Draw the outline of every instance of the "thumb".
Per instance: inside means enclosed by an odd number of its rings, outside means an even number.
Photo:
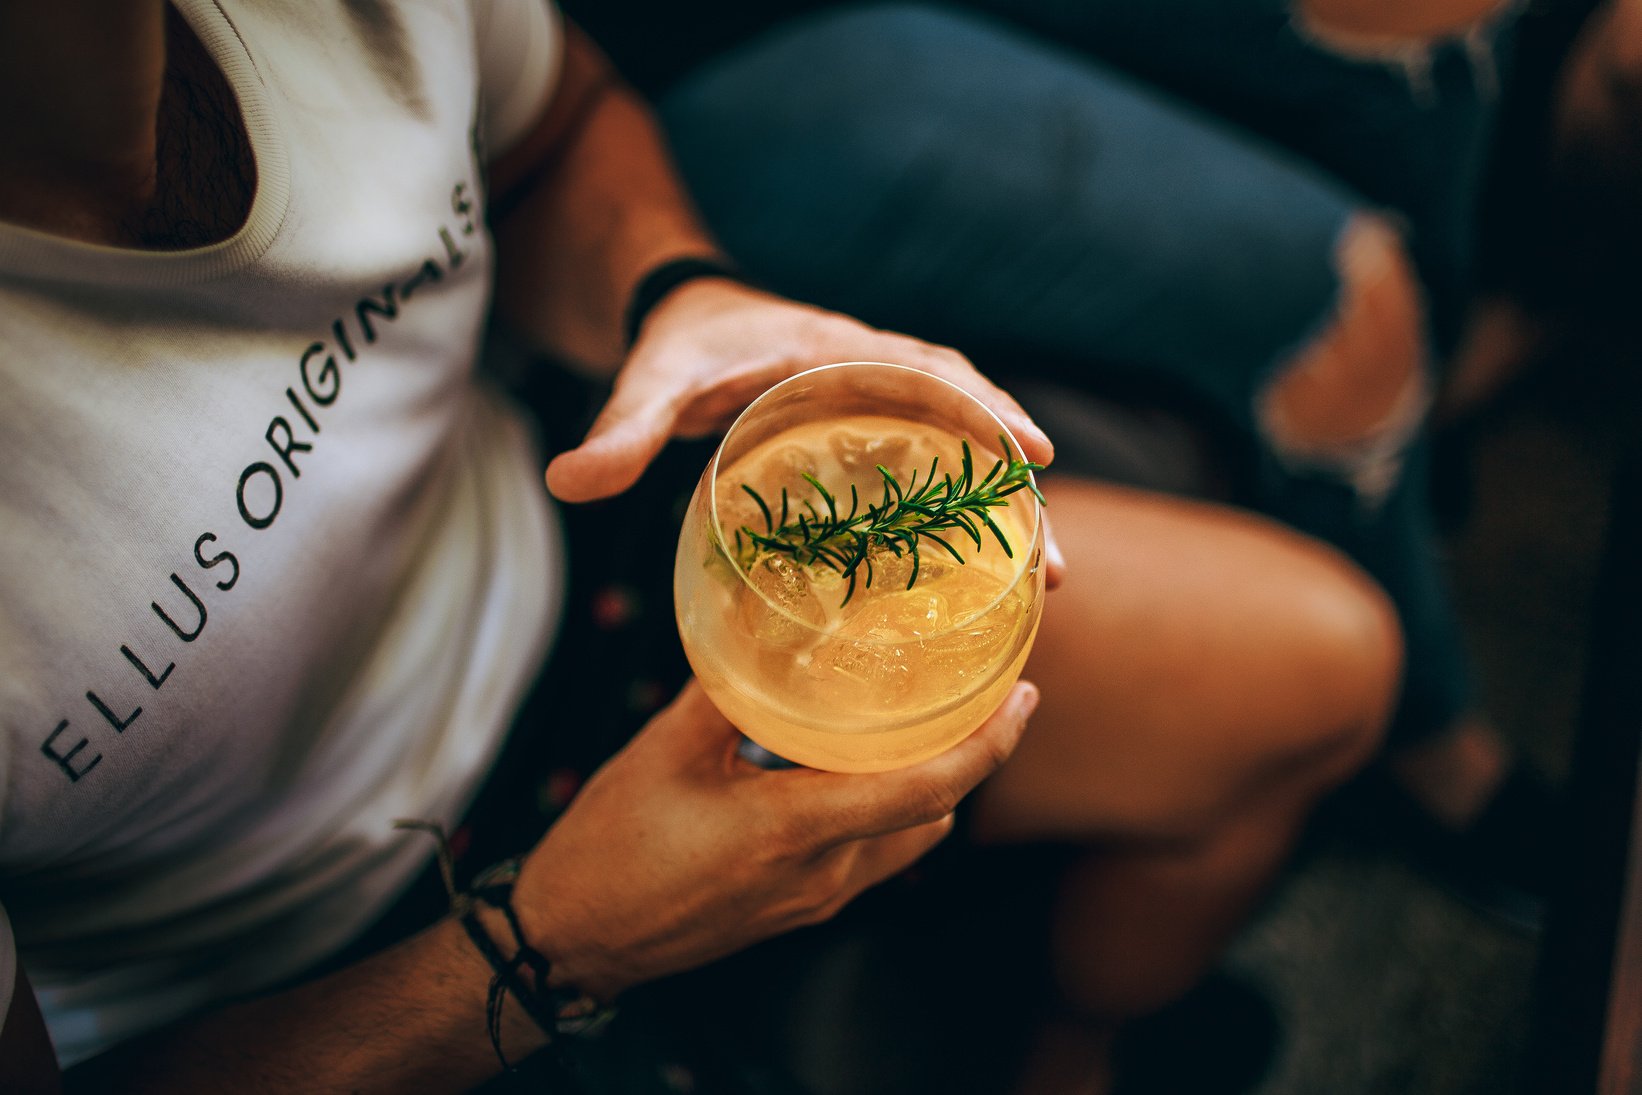
[[[1014,686],[999,709],[970,736],[940,755],[907,768],[882,772],[844,776],[820,772],[800,773],[807,777],[805,807],[811,811],[813,830],[832,833],[836,841],[876,836],[937,820],[953,811],[958,801],[1004,762],[1013,751],[1040,696],[1035,685],[1023,680]]]
[[[670,438],[676,414],[664,397],[627,405],[619,394],[606,406],[580,445],[556,456],[547,467],[546,480],[549,491],[563,502],[588,502],[612,496],[631,487]]]
[[[951,814],[940,819],[875,837],[864,838],[857,846],[858,850],[847,885],[852,896],[901,872],[948,836],[955,823]]]

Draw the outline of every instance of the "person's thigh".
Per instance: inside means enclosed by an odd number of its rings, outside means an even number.
[[[985,842],[1096,839],[1190,844],[1211,836],[1249,804],[1296,777],[1308,788],[1345,777],[1373,753],[1391,709],[1400,670],[1401,644],[1395,613],[1373,583],[1340,553],[1275,523],[1232,508],[1063,477],[1046,479],[1044,488],[1068,564],[1067,578],[1047,599],[1040,632],[1024,675],[1039,685],[1043,699],[1015,755],[977,793],[973,832]]]
[[[1299,161],[1085,59],[987,21],[933,8],[884,6],[802,19],[705,68],[663,100],[663,117],[685,178],[711,225],[751,274],[781,291],[963,348],[1072,363],[1090,380],[1096,363],[1152,377],[1243,418],[1253,390],[1276,363],[1327,319],[1335,300],[1335,246],[1355,207],[1351,195]]]

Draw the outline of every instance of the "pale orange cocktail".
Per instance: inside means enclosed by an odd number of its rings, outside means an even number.
[[[1021,672],[1039,621],[1043,583],[1037,489],[1007,430],[977,401],[950,384],[916,370],[882,364],[846,364],[811,371],[779,384],[749,408],[727,435],[696,491],[681,534],[674,581],[680,633],[692,667],[715,705],[746,735],[771,752],[803,765],[837,771],[875,771],[907,765],[943,751],[970,733],[996,708]]]

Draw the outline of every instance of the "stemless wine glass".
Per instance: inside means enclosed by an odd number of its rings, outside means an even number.
[[[995,709],[1020,674],[1038,627],[1044,586],[1039,505],[1029,471],[1015,467],[1011,480],[1021,487],[987,508],[972,504],[1023,458],[1010,432],[985,406],[958,387],[919,370],[893,364],[853,362],[812,369],[777,384],[752,403],[731,426],[701,478],[683,523],[675,564],[675,600],[680,633],[691,667],[714,703],[753,742],[795,763],[833,771],[866,772],[907,766],[945,750],[967,736]],[[904,505],[903,498],[937,516],[955,510],[967,519],[921,535],[883,535],[867,540],[825,532],[849,526],[847,515],[899,504],[900,520],[880,527],[908,530],[942,523]],[[819,555],[792,546],[806,543],[826,549]]]

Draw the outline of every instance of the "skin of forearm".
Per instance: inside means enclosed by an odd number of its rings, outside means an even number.
[[[504,317],[561,360],[604,376],[613,371],[622,359],[621,316],[631,292],[646,272],[668,259],[690,255],[716,255],[720,251],[701,224],[672,167],[661,133],[648,107],[611,73],[595,46],[573,29],[568,36],[564,72],[550,108],[533,134],[492,166],[493,191],[523,186],[507,197],[508,213],[495,227],[498,253],[497,305]]]
[[[486,1031],[485,1004],[491,970],[457,922],[448,919],[389,950],[325,978],[270,997],[244,1003],[129,1043],[72,1069],[64,1076],[66,1093],[163,1092],[174,1095],[231,1090],[244,1095],[290,1091],[370,1093],[466,1091],[499,1072],[500,1066]],[[510,998],[504,1010],[502,1044],[512,1061],[543,1045],[544,1037]],[[506,928],[493,928],[493,938],[506,939]]]

